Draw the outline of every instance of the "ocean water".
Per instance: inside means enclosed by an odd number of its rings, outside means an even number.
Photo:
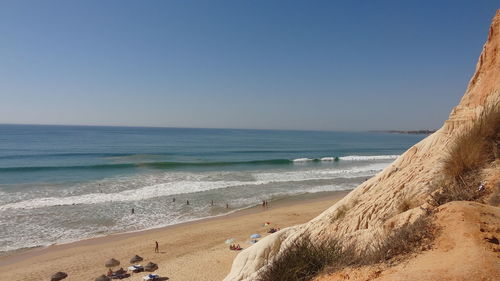
[[[0,252],[66,242],[114,233],[142,230],[223,214],[259,204],[263,200],[274,200],[300,194],[351,189],[389,165],[397,156],[424,137],[420,135],[407,135],[383,133],[206,129],[119,127],[13,125],[0,125]],[[136,214],[130,214],[133,207]]]

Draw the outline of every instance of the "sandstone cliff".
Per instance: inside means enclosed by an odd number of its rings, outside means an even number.
[[[323,239],[335,236],[346,243],[355,243],[359,249],[368,248],[387,234],[388,229],[413,221],[424,213],[422,207],[426,207],[429,196],[436,188],[435,180],[440,176],[445,151],[452,145],[460,134],[469,129],[485,108],[491,108],[500,105],[500,10],[497,11],[490,28],[487,41],[483,48],[474,74],[463,97],[458,106],[454,108],[442,128],[412,147],[376,176],[360,185],[343,199],[309,222],[282,230],[263,239],[258,243],[240,253],[234,261],[231,271],[224,281],[249,280],[257,280],[260,272],[266,268],[275,257],[288,249],[293,241],[306,234],[313,239]],[[453,203],[451,207],[440,206],[441,209],[449,210],[455,208],[455,214],[462,212]],[[492,265],[496,270],[496,274],[500,274],[500,262]],[[401,204],[411,204],[406,210],[402,211]],[[499,215],[498,208],[487,211]],[[446,212],[442,212],[441,219],[446,221]],[[454,236],[450,241],[460,243]],[[498,219],[491,222],[498,225]],[[367,276],[360,274],[365,281]],[[325,277],[321,280],[334,280]],[[428,280],[434,280],[433,274]],[[494,172],[498,175],[498,169]],[[399,280],[395,277],[391,280]]]

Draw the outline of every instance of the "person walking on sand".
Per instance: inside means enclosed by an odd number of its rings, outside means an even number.
[[[155,253],[159,253],[159,246],[158,241],[155,241]]]
[[[186,203],[188,206],[190,204],[188,199]]]
[[[131,209],[131,214],[134,214],[135,212],[134,208]]]

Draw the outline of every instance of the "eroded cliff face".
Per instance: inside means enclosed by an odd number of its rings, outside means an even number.
[[[309,222],[282,230],[263,239],[258,243],[240,253],[234,261],[231,271],[224,281],[256,280],[261,270],[265,269],[269,262],[281,252],[286,251],[292,241],[303,235],[310,235],[311,239],[338,238],[347,243],[353,242],[361,249],[366,249],[381,239],[391,228],[417,219],[423,212],[420,206],[425,206],[429,195],[435,188],[434,182],[439,178],[440,166],[446,150],[463,131],[469,129],[471,124],[481,113],[486,108],[500,105],[500,10],[497,10],[475,72],[459,105],[454,108],[442,128],[409,149],[379,174],[360,185],[340,201]],[[408,204],[410,201],[410,210],[402,211],[401,204]]]

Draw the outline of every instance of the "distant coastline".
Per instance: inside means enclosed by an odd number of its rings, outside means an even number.
[[[383,133],[387,133],[404,134],[424,134],[429,135],[437,131],[435,130],[407,130],[409,131],[401,130],[373,130],[369,132]]]

